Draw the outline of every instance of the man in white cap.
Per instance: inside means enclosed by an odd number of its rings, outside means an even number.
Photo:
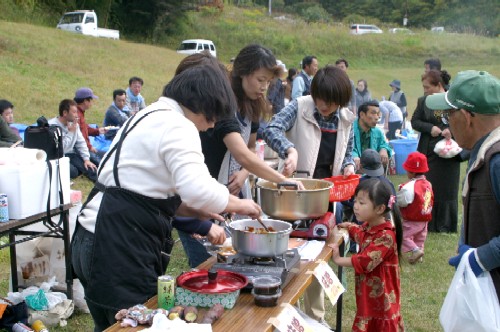
[[[453,137],[461,147],[471,150],[468,168],[462,191],[463,207],[463,220],[457,256],[450,258],[449,263],[457,268],[464,253],[471,249],[468,259],[473,272],[478,276],[484,271],[490,271],[498,298],[500,298],[500,79],[484,71],[475,71],[471,70],[458,73],[447,92],[431,95],[426,98],[426,106],[434,110],[436,114],[441,114],[444,122],[449,123]]]

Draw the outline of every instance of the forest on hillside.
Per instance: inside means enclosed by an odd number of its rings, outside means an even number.
[[[53,14],[56,20],[63,12],[78,9],[94,9],[100,18],[100,26],[119,29],[124,36],[132,36],[145,33],[153,40],[164,34],[174,34],[179,23],[186,18],[186,13],[191,10],[198,10],[202,7],[212,7],[214,11],[223,10],[224,5],[248,7],[260,7],[273,15],[292,14],[300,16],[308,22],[353,23],[380,23],[403,26],[403,22],[407,22],[407,27],[428,29],[434,26],[444,26],[448,32],[471,33],[494,37],[500,35],[500,0],[150,0],[146,1],[136,0],[10,0],[14,5],[26,10]],[[0,2],[9,2],[9,0],[0,0]]]

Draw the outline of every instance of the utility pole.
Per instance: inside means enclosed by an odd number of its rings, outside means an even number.
[[[406,27],[408,23],[408,0],[406,0],[405,11],[405,15],[403,19],[403,26],[405,26]]]
[[[272,14],[272,0],[269,0],[268,4],[269,2],[268,8],[269,6],[268,12],[270,17]]]

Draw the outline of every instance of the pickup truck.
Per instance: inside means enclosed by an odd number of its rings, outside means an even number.
[[[57,25],[57,29],[66,30],[72,32],[98,37],[102,37],[114,39],[119,39],[119,31],[110,29],[98,28],[97,23],[97,17],[96,13],[92,10],[79,10],[72,12],[68,12],[63,15],[59,21]]]

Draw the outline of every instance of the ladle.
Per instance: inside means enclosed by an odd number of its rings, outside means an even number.
[[[258,217],[256,220],[262,225],[267,233],[271,232],[270,231],[267,227],[263,222],[261,218],[262,217]]]

